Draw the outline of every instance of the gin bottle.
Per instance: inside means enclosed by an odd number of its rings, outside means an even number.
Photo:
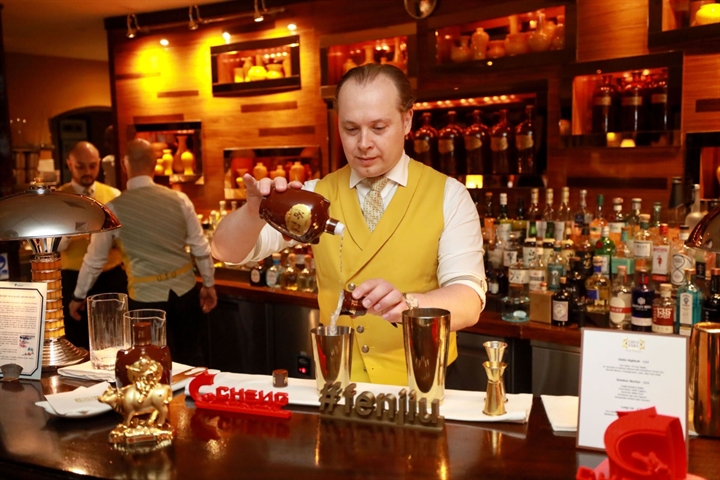
[[[602,261],[602,269],[601,271],[602,275],[609,279],[611,270],[611,260],[616,252],[615,245],[612,239],[609,237],[610,233],[608,226],[603,226],[602,231],[601,238],[596,242],[595,255],[600,257]]]
[[[610,301],[609,312],[610,326],[619,329],[630,329],[632,313],[632,291],[630,283],[627,276],[626,268],[623,264],[618,267],[617,275],[613,284],[613,288]]]
[[[672,289],[672,285],[668,283],[664,283],[660,285],[660,297],[653,301],[652,320],[652,332],[657,333],[671,334],[674,333],[675,315],[675,302],[673,302],[671,297]]]
[[[632,295],[632,307],[631,330],[635,331],[648,332],[652,331],[652,303],[654,299],[654,290],[648,287],[649,279],[649,274],[646,268],[638,268],[638,284],[633,288]]]
[[[689,237],[689,228],[686,224],[679,227],[679,238],[673,244],[671,249],[670,272],[670,277],[671,283],[676,289],[682,285],[686,279],[685,272],[688,269],[694,269],[694,254],[690,248],[684,243]]]
[[[678,334],[686,336],[690,336],[693,325],[701,321],[703,297],[702,292],[698,285],[694,283],[695,270],[691,268],[687,268],[684,272],[684,282],[679,287],[677,291],[676,317],[675,321],[676,325],[675,329]]]
[[[552,308],[551,325],[563,327],[569,325],[570,311],[570,306],[571,300],[570,295],[566,287],[566,277],[561,277],[559,282],[560,286],[559,290],[552,295]]]
[[[647,267],[651,268],[652,262],[653,244],[652,237],[648,229],[650,216],[647,214],[640,214],[640,230],[635,234],[633,245],[634,249],[633,253],[637,264],[640,260],[644,260]]]
[[[653,260],[651,277],[656,286],[668,282],[669,276],[670,243],[668,237],[668,225],[664,223],[660,225],[658,235],[654,238],[652,254]]]

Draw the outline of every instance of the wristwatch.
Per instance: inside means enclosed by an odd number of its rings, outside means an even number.
[[[419,308],[419,302],[417,298],[413,295],[408,293],[409,294],[403,294],[404,299],[407,305],[410,310],[414,309]]]

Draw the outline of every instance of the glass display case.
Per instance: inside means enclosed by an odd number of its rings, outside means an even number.
[[[320,37],[321,79],[321,97],[328,99],[332,98],[335,92],[335,87],[344,74],[352,68],[369,63],[391,64],[398,67],[406,73],[414,87],[416,82],[416,28],[415,24],[404,24],[391,27],[324,36]]]
[[[471,67],[514,68],[575,60],[575,2],[559,2],[549,5],[545,2],[515,2],[500,5],[492,9],[478,9],[466,12],[462,16],[455,14],[438,17],[427,22],[435,39],[429,43],[434,46],[435,68],[446,69],[459,69]]]
[[[243,42],[211,47],[212,69],[212,90],[214,96],[244,96],[301,89],[299,46],[299,35],[279,38]]]
[[[717,49],[717,42],[720,42],[720,2],[713,0],[649,0],[648,5],[649,11],[648,34],[648,47],[690,46],[694,44],[702,48],[709,47]],[[707,42],[712,39],[716,42]]]
[[[229,148],[224,149],[223,153],[224,177],[224,195],[225,199],[244,202],[246,198],[246,191],[242,177],[248,172],[258,180],[267,177],[283,176],[290,181],[295,180],[303,182],[308,180],[322,178],[322,156],[320,147],[315,145],[304,146]]]
[[[656,147],[679,146],[681,142],[680,125],[683,56],[681,52],[666,53],[575,64],[567,67],[562,75],[560,92],[561,110],[560,133],[563,145],[570,147]]]
[[[130,138],[143,138],[152,144],[157,160],[155,175],[156,182],[165,185],[181,183],[202,183],[203,173],[202,146],[202,130],[200,121],[175,122],[144,124],[134,124]]]

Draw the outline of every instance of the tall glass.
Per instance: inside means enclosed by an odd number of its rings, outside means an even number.
[[[416,308],[403,311],[403,333],[409,389],[415,391],[417,400],[427,399],[428,404],[437,399],[442,403],[444,396],[444,389],[446,369],[448,358],[448,348],[451,316],[449,311],[435,308]]]
[[[126,312],[125,316],[127,320],[129,330],[132,331],[132,325],[141,322],[148,322],[151,326],[151,344],[158,347],[166,346],[167,342],[167,332],[166,312],[159,309],[139,309]]]
[[[130,348],[131,330],[130,323],[125,317],[128,307],[128,295],[120,293],[105,293],[91,296],[87,298],[90,356],[93,369],[102,370],[114,370],[117,351]]]

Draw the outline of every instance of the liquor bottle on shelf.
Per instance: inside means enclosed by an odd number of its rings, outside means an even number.
[[[538,252],[547,268],[550,258],[553,255],[555,242],[553,233],[553,231],[546,232],[547,237],[543,239],[541,251]]]
[[[602,83],[595,88],[592,98],[592,133],[606,133],[616,131],[617,103],[619,94],[616,86],[612,84],[613,75],[602,75]]]
[[[609,311],[610,289],[610,282],[606,277],[602,275],[602,258],[595,256],[593,259],[593,275],[586,280],[587,313],[606,315]]]
[[[438,146],[439,160],[441,171],[452,177],[465,174],[464,164],[465,158],[463,132],[462,128],[456,124],[456,117],[457,115],[455,111],[448,111],[448,124],[438,132]]]
[[[552,228],[553,236],[550,238],[554,238],[554,224],[550,227],[549,225],[554,222],[555,218],[554,201],[554,190],[551,188],[546,188],[546,202],[541,215],[542,220],[538,224],[538,234],[543,238],[549,238],[546,233],[549,227]]]
[[[595,256],[600,257],[602,261],[602,265],[601,274],[609,279],[612,267],[611,259],[616,253],[615,243],[609,236],[609,226],[603,226],[601,237],[596,243],[595,248]]]
[[[654,237],[653,244],[652,255],[653,259],[651,280],[658,286],[661,284],[668,283],[669,275],[670,271],[669,267],[670,253],[670,243],[667,235],[668,233],[668,225],[664,223],[660,225],[658,235]]]
[[[298,274],[297,286],[297,290],[301,292],[307,292],[309,293],[315,291],[315,278],[313,264],[313,259],[312,255],[308,254],[305,257],[304,267]]]
[[[167,385],[172,385],[172,361],[170,349],[167,345],[161,347],[152,344],[151,323],[142,321],[132,325],[132,344],[131,348],[117,351],[115,366],[116,387],[120,388],[134,383],[129,380],[128,371],[128,367],[132,365],[143,357],[147,357],[159,363],[162,367],[162,371],[160,383]]]
[[[519,284],[513,284],[509,284],[508,293],[502,300],[502,307],[501,318],[506,321],[513,322],[524,322],[529,320],[529,314],[530,304],[529,297],[524,293],[523,286]]]
[[[431,125],[432,121],[432,115],[429,111],[422,114],[422,126],[414,133],[413,138],[414,159],[437,170],[440,170],[440,165],[437,157],[438,143],[438,131]]]
[[[527,222],[524,211],[524,199],[522,196],[518,196],[516,200],[517,200],[516,214],[512,222],[512,231],[516,231],[520,233],[521,238],[524,238],[526,232],[528,228]]]
[[[614,281],[609,305],[609,323],[610,327],[620,329],[630,329],[632,311],[631,307],[632,301],[632,288],[627,275],[626,268],[623,264],[618,267],[618,272]]]
[[[702,316],[702,321],[707,322],[720,322],[720,268],[712,268],[711,271],[712,276],[711,278],[710,291],[703,303]]]
[[[661,216],[662,206],[661,202],[654,202],[653,207],[653,212],[651,221],[649,226],[649,230],[652,236],[657,236],[659,233],[659,229],[661,222]]]
[[[590,223],[590,241],[595,242],[601,238],[602,234],[602,227],[609,225],[607,221],[604,217],[604,195],[600,193],[597,197],[596,211],[593,219]]]
[[[649,273],[645,267],[638,268],[638,280],[637,284],[632,291],[632,307],[631,330],[635,331],[648,332],[652,331],[652,303],[654,299],[654,290],[648,287],[649,279]]]
[[[535,260],[537,251],[536,250],[536,239],[533,235],[533,237],[526,237],[523,243],[522,254],[523,263],[527,268]]]
[[[552,296],[552,307],[551,324],[554,326],[564,327],[569,325],[570,309],[570,295],[566,287],[566,277],[562,276],[559,280],[559,289]]]
[[[564,257],[569,266],[570,261],[576,254],[574,242],[569,237],[561,241],[562,249],[560,254]]]
[[[526,213],[526,218],[530,221],[537,221],[541,220],[541,214],[539,208],[539,190],[536,188],[531,188],[531,196],[530,205]],[[541,237],[536,232],[536,237],[541,240]],[[526,236],[530,236],[530,232],[527,232]],[[537,229],[537,222],[535,226]]]
[[[569,323],[578,325],[578,328],[583,328],[585,324],[586,305],[584,296],[580,296],[577,290],[578,286],[577,284],[573,285],[566,278],[566,288],[570,296],[570,318]],[[583,291],[584,293],[584,286]]]
[[[567,270],[567,263],[561,252],[561,246],[560,242],[556,242],[553,248],[553,252],[549,258],[547,264],[547,282],[549,291],[557,291],[560,287],[560,277],[565,277]]]
[[[696,277],[695,282],[701,289],[704,295],[707,295],[709,291],[709,283],[707,280],[708,275],[710,271],[707,267],[706,256],[705,254],[706,252],[700,249],[695,249],[695,261]]]
[[[556,233],[562,233],[562,238],[556,238],[561,240],[564,239],[572,239],[573,227],[573,216],[569,204],[569,198],[570,194],[569,187],[563,187],[561,191],[561,202],[556,217]]]
[[[297,288],[298,273],[304,268],[304,255],[297,255],[291,252],[288,256],[288,263],[280,278],[280,285],[281,289],[295,291]]]
[[[609,215],[608,224],[610,228],[610,237],[616,245],[620,242],[622,230],[626,223],[625,217],[622,211],[623,199],[619,197],[613,198],[613,212]]]
[[[281,287],[280,282],[281,277],[284,269],[281,265],[281,254],[279,253],[272,254],[273,265],[267,270],[266,275],[266,283],[268,287],[273,288],[279,289]]]
[[[687,225],[683,225],[679,227],[679,238],[672,244],[671,251],[671,257],[669,266],[670,270],[670,282],[675,290],[685,282],[685,270],[690,269],[694,269],[694,253],[691,248],[684,244],[689,237],[689,229]]]
[[[689,337],[693,326],[701,321],[702,315],[703,294],[699,286],[694,282],[695,270],[691,268],[687,268],[684,272],[684,283],[678,287],[677,292],[676,317],[675,321],[676,325],[675,329],[678,334]]]
[[[633,245],[633,255],[636,261],[636,268],[637,264],[640,260],[645,260],[648,277],[652,264],[653,242],[652,237],[648,229],[650,216],[647,214],[640,214],[640,230],[635,234]]]
[[[507,242],[503,251],[503,267],[508,269],[518,263],[519,256],[518,235],[514,232],[510,232],[507,238]]]
[[[703,211],[699,184],[695,184],[693,187],[693,203],[691,207],[691,212],[686,216],[685,223],[689,228],[691,232],[699,222],[704,216],[707,212]],[[698,271],[698,276],[700,273]]]
[[[573,240],[577,246],[582,240],[582,231],[585,224],[589,225],[588,216],[593,216],[588,211],[586,198],[587,194],[587,190],[583,189],[579,193],[579,202],[573,215]]]
[[[485,249],[487,253],[488,260],[494,268],[499,268],[502,264],[502,243],[497,243],[500,241],[496,236],[497,228],[494,224],[496,219],[488,218],[485,221],[485,225],[484,229],[488,236],[488,241],[485,245]]]
[[[511,220],[508,214],[507,197],[507,193],[500,193],[500,204],[499,211],[497,219],[497,226],[499,230],[499,235],[505,242],[508,238],[508,235],[512,229],[512,218]]]
[[[649,128],[654,131],[663,131],[668,130],[669,121],[668,98],[667,69],[663,69],[661,75],[657,76],[650,88]]]
[[[635,272],[635,260],[628,241],[629,237],[629,227],[623,227],[621,234],[621,240],[615,249],[615,253],[611,259],[611,274],[614,278],[618,273],[618,268],[624,265],[626,274],[632,279]]]
[[[266,286],[265,279],[266,270],[265,266],[267,259],[259,261],[251,270],[250,275],[250,284],[254,286]]]
[[[631,132],[642,131],[645,127],[645,118],[643,100],[645,96],[645,84],[642,78],[642,70],[637,70],[632,72],[632,80],[625,85],[622,93],[621,104],[621,127],[622,131]]]
[[[640,219],[642,198],[632,198],[632,208],[631,212],[627,215],[626,220],[628,227],[630,227],[628,243],[631,251],[634,251],[634,238],[635,234],[639,231],[640,227]]]
[[[508,272],[508,280],[511,285],[521,285],[523,294],[528,296],[529,290],[529,271],[528,267],[524,265],[522,259],[518,259],[515,263],[510,266]]]
[[[492,173],[497,174],[507,174],[512,173],[510,169],[512,153],[510,148],[513,142],[513,131],[508,122],[506,108],[499,111],[499,122],[493,126],[490,131],[490,140],[492,164]]]
[[[492,219],[494,225],[495,214],[494,216],[493,197],[493,192],[485,192],[485,210],[483,216],[482,215],[483,226],[486,227],[486,223],[487,219]]]
[[[469,174],[481,174],[486,173],[485,166],[489,165],[490,147],[489,149],[490,140],[488,127],[482,123],[480,110],[472,111],[473,123],[464,130],[464,141],[466,157],[466,172]]]
[[[540,291],[543,284],[547,287],[547,270],[542,258],[542,254],[536,251],[528,266],[529,274],[529,291]]]
[[[660,284],[660,297],[653,300],[652,317],[652,332],[659,333],[670,334],[675,333],[675,304],[671,297],[672,289],[672,285],[667,283]]]
[[[517,153],[517,174],[531,174],[535,172],[536,164],[536,149],[535,114],[533,105],[526,105],[525,112],[526,119],[515,128],[515,141]]]
[[[587,277],[583,275],[583,266],[580,257],[575,256],[570,259],[568,272],[566,275],[568,285],[572,286],[577,296],[584,302],[586,294],[585,282]]]

